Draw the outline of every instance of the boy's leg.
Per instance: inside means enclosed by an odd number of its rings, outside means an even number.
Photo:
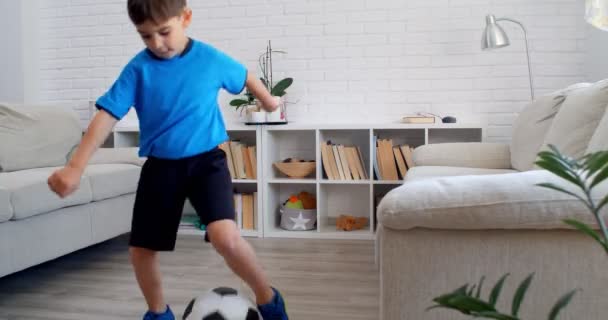
[[[166,310],[166,306],[163,295],[161,275],[158,260],[158,252],[144,248],[134,247],[129,248],[131,262],[133,266],[138,284],[146,300],[149,310],[156,313],[161,313]]]
[[[207,227],[206,240],[211,242],[214,247],[224,258],[229,267],[250,286],[255,293],[259,309],[265,320],[288,320],[283,300],[278,291],[272,289],[268,280],[257,260],[252,248],[241,236],[234,220],[235,214],[232,182],[227,166],[225,153],[220,149],[215,149],[196,159],[189,166],[189,175],[190,181],[188,195],[201,220]]]
[[[220,220],[212,223],[207,227],[210,241],[214,247],[224,259],[231,270],[250,286],[256,295],[256,303],[261,305],[271,302],[273,294],[269,281],[258,262],[252,247],[241,237],[234,220]]]
[[[172,251],[175,246],[177,232],[185,199],[185,182],[181,162],[173,160],[166,160],[150,158],[143,164],[135,200],[129,245],[130,259],[134,269],[137,281],[148,305],[148,313],[170,313],[163,295],[161,275],[158,258],[158,251]],[[160,319],[173,319],[172,313],[171,316],[165,316]]]

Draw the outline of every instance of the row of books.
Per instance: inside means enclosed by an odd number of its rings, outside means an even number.
[[[239,227],[244,230],[255,230],[257,223],[257,191],[252,193],[234,193],[233,197],[234,199],[234,205],[236,213],[236,220]]]
[[[413,148],[406,144],[404,145],[393,145],[392,139],[379,139],[374,135],[374,172],[378,180],[397,180],[404,179],[409,168],[413,168],[414,164],[412,155],[413,153]]]
[[[365,166],[361,152],[358,146],[346,146],[339,144],[334,144],[329,141],[325,141],[321,146],[321,152],[323,168],[327,179],[332,180],[365,180],[369,178]]]
[[[219,146],[226,154],[229,169],[232,179],[257,179],[257,169],[256,146],[249,146],[237,140],[233,140],[224,143]]]

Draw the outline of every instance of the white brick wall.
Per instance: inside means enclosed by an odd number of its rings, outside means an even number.
[[[529,28],[536,93],[541,94],[585,79],[585,24],[583,20],[583,2],[579,0],[241,0],[189,0],[195,16],[189,32],[192,37],[211,43],[243,62],[252,70],[257,70],[257,55],[265,49],[266,40],[272,39],[274,48],[289,51],[285,57],[275,55],[275,78],[288,75],[296,79],[289,91],[289,100],[298,102],[289,109],[290,119],[304,122],[319,121],[395,121],[405,114],[422,111],[457,116],[461,122],[479,122],[487,125],[487,141],[509,140],[511,122],[529,97],[527,71],[522,32],[508,21],[502,24],[511,38],[512,46],[498,51],[482,52],[479,47],[486,13],[512,17],[521,21]],[[67,104],[80,111],[84,123],[88,116],[86,102],[103,94],[116,78],[124,64],[143,47],[127,16],[125,0],[41,0],[40,27],[42,34],[40,65],[42,101]],[[235,113],[226,109],[226,119],[234,119]],[[231,97],[222,94],[223,105]]]

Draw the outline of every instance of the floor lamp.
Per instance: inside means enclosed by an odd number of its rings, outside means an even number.
[[[505,32],[499,24],[496,23],[499,21],[508,21],[516,24],[520,26],[524,32],[525,44],[528,65],[529,79],[531,98],[534,99],[534,92],[530,58],[527,31],[523,24],[518,21],[508,18],[497,18],[493,15],[486,15],[486,26],[482,38],[481,48],[484,50],[488,50],[506,47],[511,44]]]

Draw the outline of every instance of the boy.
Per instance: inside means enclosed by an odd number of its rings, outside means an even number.
[[[147,47],[129,62],[108,92],[98,99],[96,104],[99,111],[93,119],[77,150],[65,167],[53,173],[48,182],[51,189],[61,197],[67,196],[76,189],[88,160],[110,133],[114,125],[134,106],[140,122],[140,156],[148,158],[142,168],[134,206],[129,253],[136,277],[149,309],[144,316],[144,320],[173,320],[175,315],[164,301],[157,252],[174,250],[177,231],[185,199],[189,198],[201,219],[207,226],[205,240],[211,243],[232,270],[250,286],[255,293],[259,310],[265,320],[288,320],[281,294],[271,287],[250,246],[240,235],[234,220],[234,214],[231,179],[226,163],[225,154],[217,147],[228,138],[217,100],[218,91],[222,88],[233,94],[239,93],[246,87],[262,102],[267,110],[274,110],[280,102],[279,98],[272,97],[261,82],[242,65],[213,47],[187,37],[185,31],[192,19],[192,11],[187,7],[186,0],[128,0],[128,13]]]

